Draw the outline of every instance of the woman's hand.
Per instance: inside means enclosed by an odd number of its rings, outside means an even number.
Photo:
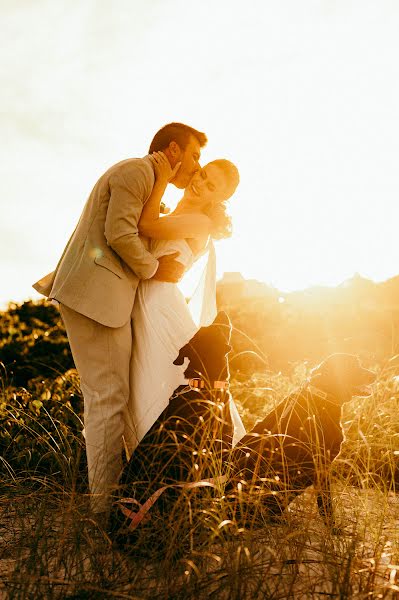
[[[161,152],[154,152],[151,157],[154,167],[156,182],[165,186],[174,178],[179,168],[180,168],[181,162],[178,162],[173,169],[170,164],[168,159],[164,153],[160,151]]]

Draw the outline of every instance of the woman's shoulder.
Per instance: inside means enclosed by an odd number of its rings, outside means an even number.
[[[204,236],[202,237],[194,238],[190,238],[186,240],[194,256],[198,256],[202,254],[206,249],[208,244],[209,238],[208,236]]]

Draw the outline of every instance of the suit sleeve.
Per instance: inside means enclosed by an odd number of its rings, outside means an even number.
[[[145,175],[139,168],[126,172],[120,171],[113,174],[109,179],[110,193],[110,199],[105,224],[105,236],[108,244],[122,259],[140,279],[148,279],[152,277],[158,268],[158,262],[151,253],[147,251],[139,237],[138,224],[143,205],[151,190]]]

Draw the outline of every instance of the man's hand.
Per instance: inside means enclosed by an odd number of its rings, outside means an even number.
[[[161,151],[152,153],[150,156],[150,158],[153,164],[155,173],[156,182],[166,186],[175,176],[181,165],[181,161],[177,163],[173,169],[166,155]]]
[[[177,283],[181,278],[184,272],[184,265],[176,260],[175,260],[179,255],[179,251],[169,255],[162,256],[158,259],[159,263],[158,269],[152,278],[161,281],[166,282]]]

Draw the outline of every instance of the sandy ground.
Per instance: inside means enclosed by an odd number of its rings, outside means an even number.
[[[348,488],[335,491],[339,531],[333,535],[327,531],[316,510],[313,494],[309,492],[303,495],[292,505],[284,523],[259,530],[252,535],[242,531],[238,538],[208,547],[206,561],[193,555],[174,572],[163,573],[161,565],[127,556],[111,547],[105,534],[93,523],[60,515],[51,507],[39,519],[34,506],[21,512],[21,505],[1,505],[0,526],[0,599],[79,598],[83,588],[87,598],[168,598],[166,590],[175,590],[171,598],[213,598],[230,600],[234,588],[235,598],[253,600],[257,598],[293,598],[301,600],[320,598],[399,598],[397,575],[399,571],[399,498],[374,491]],[[100,574],[109,587],[107,591],[102,587]],[[78,533],[82,531],[82,539],[76,544]],[[73,538],[75,553],[70,549]]]

